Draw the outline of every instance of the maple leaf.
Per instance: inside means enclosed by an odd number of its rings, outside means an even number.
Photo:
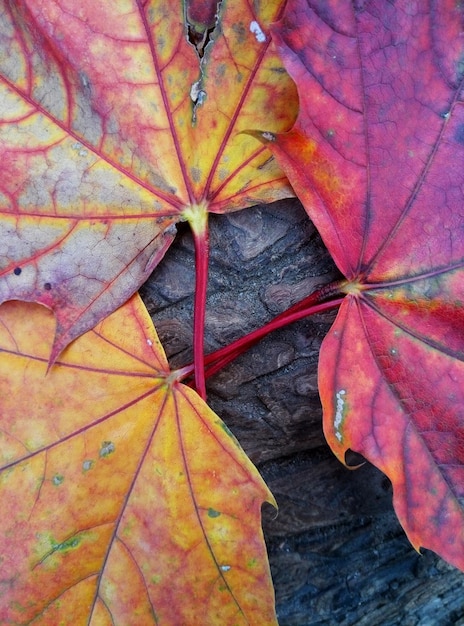
[[[186,0],[186,10],[185,8],[186,17],[189,27],[193,30],[197,40],[200,45],[200,50],[203,54],[204,47],[207,42],[207,36],[208,32],[213,30],[216,22],[218,11],[218,4],[217,0]]]
[[[171,373],[147,311],[137,295],[129,302],[67,348],[46,375],[48,357],[54,334],[54,315],[42,306],[14,301],[0,306],[0,395],[2,402],[0,496],[5,514],[1,517],[0,623],[145,624],[172,623],[275,624],[273,593],[260,521],[261,502],[273,499],[261,478],[224,424],[191,389],[180,383],[176,372]]]
[[[144,282],[173,240],[175,222],[188,219],[201,242],[200,253],[206,251],[206,213],[230,211],[292,194],[288,182],[265,145],[247,130],[262,128],[281,131],[293,124],[297,105],[296,91],[272,48],[266,25],[280,14],[282,0],[267,3],[255,13],[248,3],[223,3],[217,24],[201,63],[195,47],[189,43],[182,4],[159,0],[141,3],[136,0],[70,3],[63,0],[24,0],[14,3],[0,2],[0,155],[3,167],[0,188],[0,302],[11,299],[40,302],[56,312],[57,326],[51,362],[72,339],[89,329],[124,302]],[[198,302],[202,303],[206,287],[205,262],[201,260]],[[201,332],[201,314],[195,327]],[[196,353],[201,353],[201,336]]]
[[[381,1],[323,3],[306,0],[289,0],[284,16],[272,32],[288,71],[299,87],[300,114],[292,131],[277,137],[271,146],[346,280],[338,290],[346,294],[333,327],[322,345],[319,367],[319,383],[324,412],[324,434],[335,453],[343,462],[348,448],[360,452],[392,479],[396,512],[414,547],[428,547],[464,570],[464,274],[463,198],[464,172],[464,8],[455,2]]]

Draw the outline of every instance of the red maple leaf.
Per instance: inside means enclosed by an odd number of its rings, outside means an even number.
[[[319,381],[324,411],[324,432],[335,454],[343,461],[348,448],[362,453],[393,481],[395,510],[413,545],[429,547],[460,568],[464,568],[464,272],[464,7],[453,2],[397,1],[372,0],[367,2],[290,0],[283,18],[273,31],[286,67],[299,88],[301,111],[292,132],[277,137],[271,146],[346,280],[340,288],[346,295],[335,322],[321,349]]]

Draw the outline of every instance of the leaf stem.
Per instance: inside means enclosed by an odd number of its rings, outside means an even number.
[[[276,330],[301,319],[308,316],[330,310],[340,305],[344,297],[333,300],[317,304],[300,309],[288,314],[278,316],[265,325],[230,344],[205,357],[205,363],[206,367],[205,376],[207,378],[211,376],[224,367],[267,335]]]
[[[204,334],[208,277],[209,257],[209,244],[208,213],[205,204],[191,206],[184,210],[183,216],[189,223],[193,234],[195,253],[195,283],[193,337],[193,366],[196,390],[202,398],[206,400],[204,341]]]
[[[203,357],[204,373],[205,379],[216,373],[271,332],[308,316],[330,310],[338,307],[345,297],[341,290],[346,281],[339,281],[323,287],[275,317],[270,322],[240,338],[230,344]],[[188,365],[180,370],[182,379],[188,378],[197,369],[195,360],[194,364]],[[195,376],[195,387],[197,382]]]

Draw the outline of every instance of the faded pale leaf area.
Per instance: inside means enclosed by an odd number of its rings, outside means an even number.
[[[0,623],[137,624],[184,623],[275,624],[273,591],[260,523],[261,502],[273,499],[260,477],[224,424],[191,389],[176,381],[176,373],[171,373],[145,307],[137,296],[66,349],[47,374],[47,361],[54,328],[53,315],[42,306],[13,302],[0,306],[0,394],[2,401],[0,496],[4,512],[0,524],[2,566],[0,572]]]
[[[282,1],[267,2],[254,12],[248,3],[224,3],[202,59],[189,41],[182,4],[156,0],[142,4],[134,0],[72,3],[51,0],[0,2],[0,154],[3,166],[0,187],[0,301],[15,299],[39,302],[55,311],[57,326],[52,359],[74,338],[80,335],[128,299],[147,278],[173,240],[176,222],[185,219],[203,224],[207,213],[230,211],[292,194],[288,183],[264,143],[252,131],[282,131],[290,127],[296,116],[297,95],[271,44],[267,26],[280,15]],[[259,37],[250,27],[251,23],[259,25]]]

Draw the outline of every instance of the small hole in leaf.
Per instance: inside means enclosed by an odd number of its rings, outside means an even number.
[[[52,289],[52,287],[51,283],[47,282],[45,283],[44,284],[44,289],[48,291]]]
[[[347,466],[352,468],[356,468],[366,463],[366,459],[360,454],[348,448],[345,455],[345,462]]]
[[[188,40],[195,48],[197,52],[200,59],[202,59],[204,55],[206,48],[212,39],[215,27],[214,22],[211,27],[207,28],[202,32],[189,24],[188,27]]]
[[[22,273],[22,269],[20,267],[16,267],[15,269],[14,267],[13,273],[17,276],[18,276]]]

